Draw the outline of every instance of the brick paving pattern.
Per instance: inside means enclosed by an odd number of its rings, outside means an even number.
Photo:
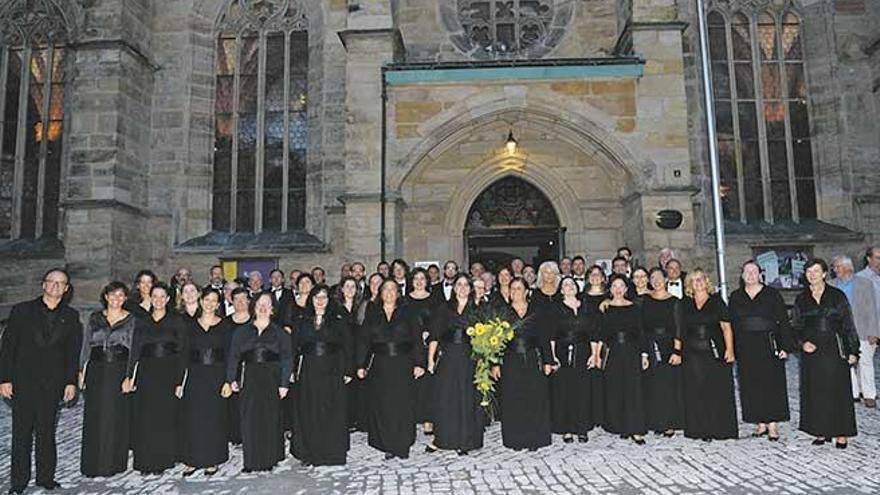
[[[214,477],[206,478],[200,473],[184,480],[178,467],[160,476],[142,476],[134,471],[106,479],[85,479],[79,475],[79,458],[82,406],[61,411],[59,430],[59,466],[57,478],[66,493],[99,494],[156,494],[193,493],[215,494],[306,493],[412,493],[471,494],[482,493],[632,494],[639,493],[663,495],[708,493],[863,494],[880,493],[880,412],[857,405],[858,435],[843,452],[830,445],[811,447],[809,437],[795,430],[797,423],[797,359],[792,359],[788,366],[793,421],[782,426],[782,441],[773,444],[764,439],[747,438],[754,426],[740,424],[740,440],[706,443],[684,439],[679,433],[673,440],[649,435],[647,445],[640,447],[596,428],[587,444],[564,444],[557,435],[552,445],[535,453],[510,451],[501,446],[500,426],[494,425],[486,431],[485,448],[462,458],[451,452],[424,454],[425,437],[420,434],[409,460],[385,461],[383,454],[367,447],[365,433],[353,434],[348,466],[307,468],[290,456],[271,473],[241,474],[241,450],[233,448],[231,458]],[[11,432],[11,410],[0,405],[0,464],[3,492],[7,491]],[[32,485],[26,493],[44,493]]]

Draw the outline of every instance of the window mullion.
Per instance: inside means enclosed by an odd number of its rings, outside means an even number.
[[[792,219],[795,223],[799,223],[800,219],[798,207],[797,186],[795,176],[792,133],[790,119],[788,86],[786,64],[784,49],[782,42],[782,23],[784,19],[784,13],[780,18],[776,19],[776,28],[774,34],[776,41],[778,57],[778,64],[780,76],[781,94],[781,98],[783,102],[784,124],[788,178],[790,193],[790,198],[792,215]]]
[[[498,44],[496,20],[496,10],[497,6],[496,3],[498,0],[489,0],[489,25],[490,41],[493,53],[497,56],[497,51],[499,47]]]
[[[3,155],[3,151],[5,123],[5,112],[7,76],[8,66],[9,50],[0,46],[0,160],[2,160]]]
[[[769,223],[773,223],[772,195],[770,181],[769,152],[768,148],[764,106],[763,80],[761,75],[762,67],[758,43],[758,34],[755,19],[750,19],[749,24],[753,73],[755,90],[756,124],[757,124],[762,188],[764,207],[764,220]]]
[[[42,110],[41,108],[42,137],[39,148],[35,220],[35,238],[41,238],[43,230],[45,191],[45,176],[49,137],[49,128],[51,119],[49,115],[52,91],[52,83],[54,63],[54,46],[50,43],[47,49],[46,56],[46,70],[44,76]]]
[[[735,78],[735,69],[732,40],[731,25],[729,21],[725,23],[725,30],[730,93],[730,100],[732,121],[734,136],[734,156],[737,178],[737,191],[739,206],[740,223],[747,223],[745,190],[743,164],[742,161],[742,141],[740,132],[737,90]]]
[[[513,9],[512,14],[513,16],[514,34],[513,42],[515,46],[509,48],[513,51],[518,52],[521,48],[520,43],[521,39],[520,22],[520,17],[519,0],[513,0]]]
[[[283,119],[284,123],[284,135],[282,141],[283,148],[282,155],[282,183],[281,188],[282,200],[281,223],[281,232],[286,232],[288,228],[289,202],[289,152],[290,144],[289,139],[290,119],[290,80],[291,76],[290,57],[291,31],[285,31],[284,68],[284,77],[283,86],[284,95],[283,99],[284,109]]]
[[[256,146],[254,192],[254,216],[254,233],[262,233],[263,215],[263,202],[265,145],[265,101],[267,36],[265,31],[260,33],[258,40],[258,67],[257,100],[256,133]]]
[[[235,54],[233,84],[232,139],[232,147],[230,177],[230,214],[229,232],[236,232],[237,228],[237,193],[239,133],[240,78],[242,54],[242,40],[241,33],[237,33],[235,40]]]
[[[21,234],[21,223],[24,180],[24,163],[26,147],[27,117],[30,75],[31,47],[26,45],[22,51],[21,77],[20,86],[18,116],[17,114],[16,144],[13,179],[13,186],[12,197],[13,201],[12,224],[12,238],[19,238]]]

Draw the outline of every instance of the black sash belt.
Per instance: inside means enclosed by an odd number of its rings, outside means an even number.
[[[765,332],[774,331],[776,328],[776,322],[770,319],[758,316],[748,316],[740,319],[739,322],[740,323],[739,328],[745,331],[752,332]]]
[[[176,355],[178,352],[178,347],[176,342],[158,342],[156,343],[146,343],[141,346],[140,355],[141,358],[162,358]]]
[[[91,347],[89,359],[91,361],[100,361],[109,363],[127,361],[129,356],[129,350],[122,346],[113,346],[105,348],[97,347]]]
[[[609,341],[611,343],[622,344],[633,343],[636,341],[636,337],[628,332],[620,331],[616,331],[611,337]]]
[[[712,339],[716,337],[719,331],[713,331],[713,327],[706,325],[692,325],[688,327],[688,337],[695,339],[707,340]]]
[[[207,348],[203,349],[194,349],[190,351],[190,363],[193,364],[210,365],[221,364],[225,362],[225,350],[222,348]]]
[[[246,363],[260,363],[279,362],[279,354],[269,349],[261,347],[257,347],[242,354],[242,360]]]
[[[391,357],[409,354],[412,349],[412,344],[408,342],[385,342],[383,343],[374,343],[371,348],[373,353],[379,355],[386,355]]]
[[[470,338],[464,330],[452,330],[454,331],[449,331],[443,334],[441,339],[444,343],[453,344],[470,344]]]
[[[331,343],[320,341],[306,344],[301,348],[301,353],[304,355],[325,356],[335,354],[341,350],[341,346],[335,343]]]
[[[819,316],[814,317],[809,317],[805,319],[806,327],[816,333],[829,333],[834,332],[834,322],[830,319],[825,317]]]

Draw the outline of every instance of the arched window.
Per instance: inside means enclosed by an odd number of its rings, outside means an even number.
[[[303,228],[305,223],[305,180],[306,176],[308,48],[305,13],[301,4],[294,0],[231,0],[219,22],[216,52],[215,133],[212,224],[215,231],[260,233],[264,231],[281,232]]]
[[[59,229],[59,201],[62,165],[62,142],[65,92],[70,54],[68,46],[70,33],[62,13],[52,0],[15,0],[0,10],[0,239],[57,237]]]
[[[746,223],[760,222],[798,221],[817,217],[815,182],[810,141],[807,93],[803,60],[800,18],[791,11],[763,10],[759,11],[715,9],[708,14],[708,27],[722,188],[722,199],[725,218]]]

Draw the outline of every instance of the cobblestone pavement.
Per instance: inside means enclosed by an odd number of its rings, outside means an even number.
[[[795,430],[797,423],[797,361],[789,362],[789,390],[793,415],[792,422],[783,426],[781,442],[773,444],[764,439],[748,438],[754,426],[740,424],[740,440],[705,443],[684,439],[680,434],[672,439],[650,436],[646,446],[638,446],[596,429],[587,444],[565,444],[555,435],[553,445],[535,453],[510,451],[501,446],[500,426],[494,424],[486,433],[485,448],[464,458],[451,453],[424,454],[425,437],[421,435],[409,460],[386,461],[382,454],[367,447],[365,433],[354,434],[347,467],[305,468],[289,457],[270,474],[240,474],[242,458],[240,449],[232,450],[232,459],[211,479],[199,474],[184,480],[179,467],[161,476],[143,476],[132,472],[106,479],[87,480],[78,475],[82,407],[63,410],[59,427],[59,468],[57,478],[66,493],[105,494],[203,493],[208,494],[267,493],[456,493],[573,493],[655,494],[744,493],[839,494],[880,493],[880,413],[857,405],[859,434],[843,452],[828,444],[821,447],[811,446],[809,437]],[[11,432],[11,410],[0,405],[0,464],[3,493],[7,490]],[[43,493],[34,487],[27,493]]]

